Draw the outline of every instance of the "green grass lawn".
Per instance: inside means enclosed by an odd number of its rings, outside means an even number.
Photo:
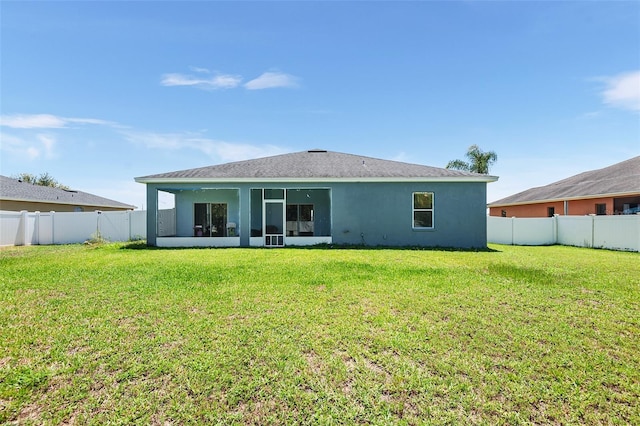
[[[30,423],[243,424],[424,424],[549,424],[640,424],[640,254],[564,247],[518,247],[491,245],[493,251],[475,252],[420,250],[295,249],[225,249],[153,250],[130,244],[19,247],[0,250],[0,422]]]

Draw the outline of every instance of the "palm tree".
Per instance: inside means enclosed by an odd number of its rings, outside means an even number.
[[[446,166],[447,169],[453,169],[467,171],[482,174],[489,174],[489,169],[497,160],[497,154],[492,151],[483,152],[478,146],[474,144],[469,147],[466,154],[465,154],[469,161],[469,163],[459,159],[450,161]]]

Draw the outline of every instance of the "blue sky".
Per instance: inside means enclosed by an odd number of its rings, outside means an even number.
[[[134,182],[134,177],[315,148],[443,167],[452,159],[462,158],[471,143],[499,154],[491,173],[501,178],[488,186],[488,201],[640,155],[640,1],[592,2],[415,1],[411,2],[146,2],[58,2],[0,1],[0,72],[0,175],[47,172],[69,187],[143,207],[145,186]]]

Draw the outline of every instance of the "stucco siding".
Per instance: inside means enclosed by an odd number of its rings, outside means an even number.
[[[371,182],[306,183],[294,184],[257,182],[237,184],[148,184],[148,243],[155,246],[155,211],[157,204],[157,189],[176,193],[177,229],[178,236],[193,236],[193,204],[197,202],[228,202],[228,221],[237,222],[241,245],[248,246],[255,212],[247,213],[245,206],[252,208],[256,203],[251,201],[251,189],[262,188],[283,188],[290,189],[288,203],[313,203],[316,210],[316,235],[331,235],[333,244],[380,246],[412,246],[482,248],[486,247],[486,182],[391,182],[387,183]],[[413,229],[412,197],[414,192],[434,192],[433,229]],[[219,189],[209,190],[203,188],[215,187]],[[241,206],[241,199],[246,199]]]
[[[486,185],[482,183],[367,183],[337,184],[333,186],[332,196],[333,210],[333,242],[339,244],[363,244],[371,246],[429,246],[452,247],[486,247]],[[434,229],[413,229],[412,197],[414,192],[434,192]]]

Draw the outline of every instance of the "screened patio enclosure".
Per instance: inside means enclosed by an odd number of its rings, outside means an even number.
[[[172,214],[159,210],[157,214],[157,245],[165,247],[237,247],[241,246],[264,247],[282,247],[286,245],[294,245],[305,246],[332,242],[331,233],[331,189],[244,188],[240,189],[216,188],[199,188],[197,189],[161,189],[175,195],[175,207]],[[175,221],[171,224],[166,222]]]
[[[251,189],[251,231],[250,246],[281,247],[285,245],[311,245],[331,242],[331,216],[330,189],[260,189]]]

